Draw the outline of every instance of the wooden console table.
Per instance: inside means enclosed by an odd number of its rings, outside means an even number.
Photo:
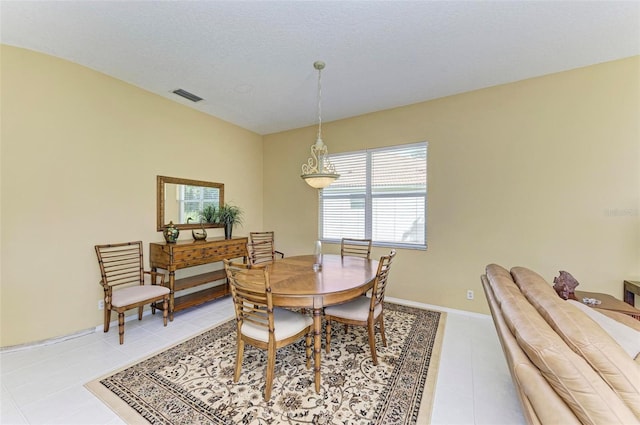
[[[150,243],[150,266],[152,270],[163,269],[169,271],[169,279],[166,283],[170,289],[169,312],[169,318],[173,321],[173,313],[229,294],[229,289],[226,281],[222,284],[185,295],[176,297],[175,292],[217,281],[226,280],[226,275],[224,269],[217,270],[193,276],[178,279],[174,278],[176,270],[206,264],[219,262],[225,259],[232,259],[242,257],[246,262],[247,252],[246,247],[248,239],[244,237],[230,239],[218,238],[212,238],[202,241],[179,241],[171,244],[166,242]]]

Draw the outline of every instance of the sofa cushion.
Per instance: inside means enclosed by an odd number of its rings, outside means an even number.
[[[573,300],[567,300],[568,303],[580,310],[590,317],[610,336],[614,339],[631,358],[634,358],[640,354],[640,330],[628,326],[608,316],[593,308],[588,306],[581,302]],[[630,321],[640,325],[640,321],[630,318]],[[629,316],[625,315],[623,316],[629,318]]]
[[[516,284],[528,301],[549,324],[552,321],[546,310],[542,305],[543,301],[558,300],[563,301],[558,295],[551,285],[546,282],[543,277],[528,268],[520,267],[512,267],[511,274]]]
[[[486,275],[490,282],[498,304],[501,304],[503,300],[515,297],[524,297],[516,285],[509,271],[501,266],[495,264],[491,264],[486,267]]]
[[[515,279],[520,285],[527,298],[545,320],[570,348],[584,358],[587,362],[618,395],[632,411],[636,417],[640,420],[640,369],[633,360],[636,353],[630,355],[600,326],[590,317],[569,303],[557,296],[555,290],[547,291],[551,286],[538,274],[524,268],[513,268],[511,272]]]
[[[542,424],[558,424],[567,425],[580,423],[576,416],[567,405],[556,393],[553,389],[549,388],[549,384],[536,367],[527,359],[528,364],[523,362],[515,365],[514,370],[515,378],[522,391],[526,394],[528,401],[533,407],[538,420]]]
[[[524,299],[514,298],[502,302],[502,309],[506,322],[511,322],[518,343],[523,350],[549,383],[583,424],[629,424],[640,423],[631,410],[620,398],[581,357],[571,350],[538,313],[535,308]]]
[[[504,273],[495,274],[489,273],[481,278],[494,321],[498,336],[521,402],[523,407],[523,413],[530,424],[549,424],[554,423],[568,425],[580,423],[575,415],[563,400],[553,389],[537,368],[531,361],[520,347],[513,334],[509,329],[502,314],[494,289],[497,283],[497,276],[505,277]],[[508,271],[502,268],[508,277],[507,279],[514,285]],[[492,281],[488,279],[489,275],[493,276]]]
[[[581,355],[598,373],[631,409],[638,419],[640,419],[640,368],[618,343],[591,318],[572,305],[560,299],[549,301],[544,307],[551,320],[550,324],[572,350]]]
[[[522,267],[513,267],[511,270],[511,274],[516,284],[525,296],[534,307],[539,308],[539,299],[546,298],[554,298],[561,299],[551,285],[546,282],[542,276],[532,270]]]

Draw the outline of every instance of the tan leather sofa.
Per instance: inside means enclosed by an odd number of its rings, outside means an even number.
[[[625,340],[625,348],[589,314],[558,296],[552,286],[536,273],[523,267],[514,267],[509,271],[499,265],[489,264],[481,279],[499,337],[527,422],[533,424],[640,424],[640,362],[640,355],[636,351],[635,338],[640,338],[638,331],[622,323],[615,325],[624,327],[615,336]]]

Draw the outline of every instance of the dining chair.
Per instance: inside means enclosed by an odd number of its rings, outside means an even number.
[[[311,338],[313,321],[310,317],[281,308],[274,308],[272,298],[269,276],[269,266],[252,266],[251,264],[235,263],[225,259],[223,261],[232,295],[236,317],[236,364],[234,376],[234,382],[238,382],[242,366],[245,343],[267,351],[267,364],[265,380],[264,401],[270,401],[274,377],[276,354],[277,349],[296,342],[304,335],[306,346],[306,368],[310,369],[311,349]]]
[[[250,264],[255,265],[263,264],[268,263],[272,263],[275,259],[275,251],[273,246],[273,242],[268,240],[263,241],[249,242],[247,244],[247,250]]]
[[[275,249],[275,235],[274,231],[265,231],[263,232],[250,232],[249,238],[249,242],[252,243],[264,241],[271,241],[273,245],[274,249],[274,253],[280,256],[280,258],[284,258],[284,253]]]
[[[138,320],[142,319],[144,305],[151,303],[152,315],[156,309],[154,303],[162,301],[163,318],[164,326],[167,327],[168,305],[170,290],[164,286],[164,274],[151,271],[144,271],[143,266],[143,256],[142,241],[111,244],[95,245],[95,249],[97,256],[101,274],[100,283],[104,290],[104,332],[108,332],[112,309],[118,313],[119,343],[124,344],[124,314],[128,310],[138,307]],[[150,284],[145,284],[145,276],[150,276]]]
[[[342,323],[345,325],[345,331],[346,333],[349,325],[367,326],[368,331],[369,345],[374,366],[378,364],[375,343],[375,324],[379,323],[380,332],[383,344],[386,348],[387,344],[384,329],[383,311],[385,291],[387,284],[391,265],[396,254],[396,250],[392,250],[389,255],[381,257],[379,263],[376,276],[373,287],[371,297],[359,297],[349,302],[337,305],[325,307],[324,312],[326,323],[326,353],[330,353],[331,331],[331,321]]]
[[[367,239],[342,238],[341,243],[341,256],[355,256],[370,259],[372,240]]]

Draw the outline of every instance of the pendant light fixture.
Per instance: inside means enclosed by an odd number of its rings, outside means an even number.
[[[306,163],[302,165],[302,177],[306,182],[310,186],[317,189],[321,189],[328,186],[340,176],[335,171],[335,167],[332,165],[327,157],[328,153],[327,147],[322,140],[321,98],[322,94],[321,85],[321,72],[325,67],[325,63],[321,61],[316,61],[313,65],[318,72],[318,129],[316,142],[311,147],[311,156]]]

